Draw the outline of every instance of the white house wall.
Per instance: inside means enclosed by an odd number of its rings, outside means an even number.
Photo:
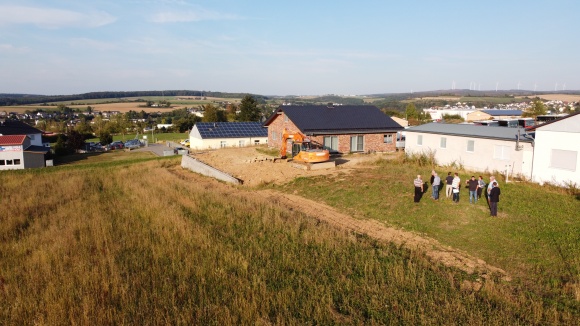
[[[20,165],[0,165],[0,170],[10,170],[23,169],[25,168],[24,163],[24,156],[22,146],[18,145],[16,146],[5,146],[0,148],[4,148],[7,150],[0,150],[0,160],[4,160],[4,162],[11,160],[13,163],[16,158],[20,160]]]
[[[226,138],[208,139],[201,139],[201,137],[195,137],[195,132],[192,131],[190,138],[190,148],[199,150],[210,149],[217,149],[223,147],[240,147],[240,141],[243,141],[243,147],[265,144],[267,144],[267,137]],[[223,146],[222,147],[222,142],[225,142]]]
[[[487,171],[491,172],[495,171],[504,172],[508,169],[510,174],[522,175],[531,178],[532,166],[531,154],[533,150],[531,143],[520,143],[521,150],[516,151],[516,142],[512,141],[480,138],[445,135],[413,132],[407,131],[405,151],[410,154],[429,153],[434,151],[436,160],[439,165],[450,165],[454,163],[463,165],[464,168],[475,171]],[[497,145],[502,147],[505,152],[504,158],[494,158]],[[468,140],[474,140],[474,148],[473,152],[467,152],[467,146]],[[446,148],[441,148],[441,137],[446,138]],[[422,145],[417,144],[419,135],[422,135]]]
[[[554,131],[547,129],[540,128],[536,130],[535,145],[535,150],[533,180],[542,184],[545,182],[556,183],[564,186],[571,182],[580,185],[580,133],[577,128],[575,132]],[[561,150],[575,152],[576,160],[576,164],[574,169],[567,169],[557,168],[552,166],[552,150]]]

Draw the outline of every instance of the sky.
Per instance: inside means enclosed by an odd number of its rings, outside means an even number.
[[[0,0],[0,93],[62,95],[102,91],[192,90],[251,93],[265,95],[358,95],[451,89],[502,90],[516,89],[537,90],[580,90],[580,29],[577,25],[580,0],[526,0],[445,1],[419,0],[396,1],[288,0],[211,0],[201,1],[179,0]]]

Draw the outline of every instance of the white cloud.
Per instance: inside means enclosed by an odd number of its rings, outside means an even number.
[[[100,41],[87,38],[75,38],[70,40],[70,43],[71,47],[87,49],[91,49],[99,51],[105,51],[114,49],[116,47],[114,44]]]
[[[23,53],[28,52],[28,48],[24,47],[16,47],[11,44],[0,44],[0,53]]]
[[[150,20],[156,23],[165,23],[188,22],[192,22],[214,20],[236,20],[242,18],[238,16],[233,14],[222,13],[214,11],[199,8],[194,10],[178,11],[167,11],[158,13],[152,16]]]
[[[88,13],[84,13],[67,10],[47,8],[19,6],[7,5],[0,5],[0,12],[2,12],[2,19],[0,19],[0,25],[21,24],[30,24],[37,25],[44,28],[57,28],[74,26],[79,27],[98,27],[109,24],[117,20],[115,17],[103,11],[96,11]]]

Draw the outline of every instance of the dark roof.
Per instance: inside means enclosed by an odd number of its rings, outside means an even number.
[[[548,121],[544,123],[538,124],[534,126],[528,127],[528,131],[529,130],[535,131],[537,129],[553,123],[569,118],[573,116],[578,115],[580,114],[580,112],[577,112],[575,113],[563,116],[560,117],[554,120]]]
[[[518,131],[521,136],[519,141],[526,142],[532,142],[531,138],[524,137],[526,130],[522,128],[494,127],[465,124],[430,123],[413,127],[406,129],[406,132],[416,132],[457,136],[479,138],[510,140],[517,140]]]
[[[43,132],[31,126],[20,121],[14,120],[7,120],[3,122],[0,121],[0,135],[20,135],[39,134]]]
[[[393,132],[405,129],[375,106],[369,105],[342,105],[336,106],[314,105],[306,105],[304,106],[280,106],[268,119],[263,126],[268,126],[276,117],[279,112],[284,112],[288,117],[303,133],[308,135],[327,134],[360,133],[372,133]]]
[[[494,109],[490,109],[488,110],[480,110],[483,112],[492,116],[521,116],[522,114],[522,110],[504,110]]]
[[[27,135],[9,135],[5,136],[0,136],[0,145],[22,145],[26,136]]]
[[[26,152],[41,153],[46,153],[50,151],[50,147],[32,145],[23,150]]]
[[[203,139],[214,138],[231,138],[254,137],[267,137],[268,133],[266,129],[262,128],[262,122],[197,122],[195,126]]]

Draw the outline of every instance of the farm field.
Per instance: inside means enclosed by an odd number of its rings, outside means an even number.
[[[580,95],[568,94],[538,94],[537,97],[550,101],[552,100],[556,100],[568,102],[576,102],[580,101]]]
[[[479,276],[434,264],[421,253],[407,250],[363,234],[350,232],[304,213],[275,198],[276,189],[257,190],[252,188],[230,186],[181,169],[178,158],[161,158],[144,161],[140,159],[51,169],[3,172],[0,176],[1,204],[4,209],[0,213],[0,324],[378,324],[573,324],[578,318],[577,306],[569,302],[551,302],[517,284],[492,278],[482,282]],[[352,174],[390,171],[380,164],[355,170]],[[339,170],[335,176],[315,177],[317,185],[326,178],[336,181],[349,177]],[[312,179],[304,176],[287,185],[302,194],[304,190],[296,185]],[[361,182],[360,196],[368,197],[369,184]],[[409,220],[419,218],[419,211],[407,210]],[[26,196],[17,190],[27,184]]]
[[[140,99],[146,100],[150,100],[155,102],[163,100],[167,100],[172,104],[170,108],[160,107],[145,107],[143,102],[121,102],[120,99],[105,99],[83,100],[60,102],[54,102],[47,106],[41,105],[6,106],[0,107],[0,111],[23,113],[28,110],[42,109],[45,110],[56,109],[58,104],[62,103],[72,108],[86,109],[87,106],[91,106],[93,110],[102,111],[119,111],[123,113],[134,111],[138,112],[142,111],[149,112],[169,112],[173,110],[188,107],[197,106],[205,104],[224,101],[229,102],[239,103],[241,99],[229,98],[217,98],[209,97],[204,100],[187,99],[179,100],[175,97],[162,97],[140,97]],[[127,98],[124,100],[132,101],[137,100],[137,98]],[[109,102],[116,102],[114,103],[107,103]]]

